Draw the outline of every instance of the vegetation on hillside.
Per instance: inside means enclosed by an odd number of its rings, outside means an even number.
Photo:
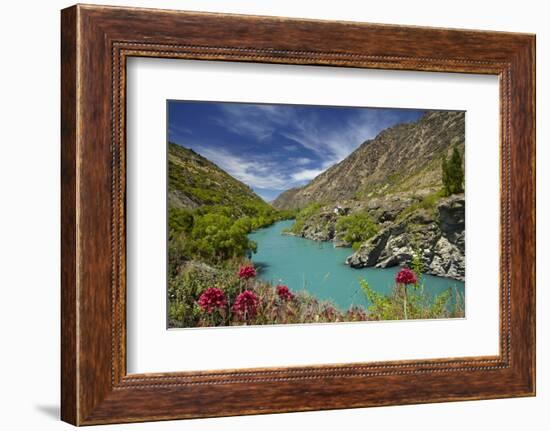
[[[249,215],[237,216],[243,209],[227,206],[218,205],[214,206],[207,206],[192,210],[181,208],[169,208],[168,215],[169,273],[176,274],[178,266],[188,260],[195,259],[214,265],[221,264],[227,260],[245,257],[256,250],[256,244],[248,238],[248,234],[254,230],[268,226],[279,220],[289,218],[293,215],[287,211],[266,210],[263,206],[254,211],[246,210]]]
[[[168,218],[169,277],[176,276],[182,265],[191,260],[196,260],[215,266],[226,265],[229,261],[242,259],[256,250],[256,244],[247,237],[251,231],[270,225],[278,220],[290,218],[293,212],[276,210],[258,196],[247,186],[229,175],[214,164],[192,150],[170,143],[168,155],[168,190],[175,198],[169,203]],[[193,203],[184,207],[184,203]]]
[[[232,216],[252,215],[261,210],[272,213],[272,207],[258,196],[246,185],[231,176],[207,159],[191,150],[170,142],[168,148],[168,189],[172,194],[171,207],[187,207],[190,202],[194,207],[205,206],[222,206],[230,208],[233,212]]]

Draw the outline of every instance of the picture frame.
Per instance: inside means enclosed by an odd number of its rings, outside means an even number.
[[[76,5],[61,12],[61,259],[61,419],[75,425],[84,425],[284,412],[528,396],[535,396],[535,36],[526,34],[353,23],[85,5]],[[487,357],[448,357],[437,359],[258,368],[134,374],[127,374],[126,328],[126,60],[131,57],[143,57],[379,69],[486,74],[499,76],[500,98],[500,221],[500,296],[499,355]]]

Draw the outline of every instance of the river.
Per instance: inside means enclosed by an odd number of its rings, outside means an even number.
[[[320,242],[293,236],[280,234],[283,229],[292,225],[294,220],[284,220],[249,234],[249,238],[258,244],[258,252],[252,255],[252,260],[258,270],[258,278],[276,284],[285,284],[295,292],[304,290],[322,300],[329,300],[344,311],[352,305],[369,306],[368,300],[360,289],[359,279],[364,278],[375,291],[385,294],[391,293],[398,267],[383,269],[370,268],[354,269],[345,264],[345,260],[353,251],[349,248],[335,248],[331,242]],[[425,289],[431,296],[441,293],[450,287],[456,288],[464,299],[464,282],[442,277],[423,275]]]

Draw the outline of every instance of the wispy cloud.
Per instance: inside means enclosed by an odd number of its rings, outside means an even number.
[[[296,173],[292,174],[292,179],[299,182],[302,181],[308,181],[313,179],[325,170],[323,169],[304,169],[306,170],[297,171]]]
[[[314,161],[310,158],[306,157],[298,157],[296,158],[290,158],[289,161],[297,165],[306,165],[311,163]]]
[[[178,134],[181,135],[191,135],[193,134],[192,130],[188,128],[181,125],[174,124],[170,124],[169,126],[169,130],[168,130],[170,135]]]
[[[245,157],[232,154],[226,150],[220,149],[214,150],[210,148],[199,147],[195,147],[196,151],[208,159],[239,180],[255,188],[272,189],[279,189],[283,190],[292,186],[292,179],[279,170],[276,163],[260,158],[251,159],[250,157]]]
[[[243,136],[253,135],[260,143],[275,133],[280,133],[296,145],[285,145],[284,149],[288,151],[298,151],[297,146],[301,146],[313,152],[323,159],[330,161],[329,165],[341,161],[362,143],[366,140],[374,138],[380,131],[392,124],[399,115],[398,111],[392,116],[391,110],[375,111],[377,110],[358,109],[351,115],[347,116],[338,124],[326,124],[313,112],[307,112],[307,108],[281,105],[222,104],[220,108],[222,116],[216,117],[217,124],[234,133]]]
[[[294,121],[294,128],[282,133],[288,138],[313,151],[326,160],[325,165],[332,165],[344,159],[363,142],[373,138],[384,129],[394,122],[390,113],[383,116],[372,111],[357,110],[355,115],[349,117],[337,125],[326,126],[320,121],[314,118],[306,118]]]
[[[219,125],[227,129],[236,134],[248,136],[252,134],[256,139],[261,140],[276,132],[277,126],[287,123],[290,118],[288,110],[275,105],[260,105],[238,104],[221,104],[219,107],[222,115],[216,117],[214,121]]]

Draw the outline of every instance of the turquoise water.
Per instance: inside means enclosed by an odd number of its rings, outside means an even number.
[[[322,300],[330,300],[342,310],[348,309],[352,305],[369,305],[368,300],[361,291],[359,284],[360,277],[366,279],[371,287],[379,293],[388,294],[394,285],[395,276],[399,268],[378,269],[372,268],[355,269],[345,265],[345,260],[353,251],[349,248],[335,248],[331,242],[321,242],[280,234],[283,229],[292,225],[294,220],[286,220],[275,223],[271,226],[252,233],[248,236],[258,244],[258,252],[252,255],[252,260],[257,268],[259,277],[267,282],[286,284],[293,291],[305,290]],[[424,274],[425,291],[432,295],[438,294],[453,286],[464,298],[464,282]]]

